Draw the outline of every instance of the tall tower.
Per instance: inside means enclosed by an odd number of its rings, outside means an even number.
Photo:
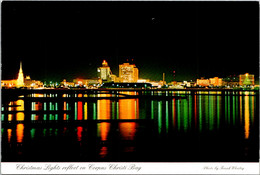
[[[22,62],[20,62],[20,67],[17,81],[17,87],[23,87],[24,85],[24,77],[22,69]]]
[[[98,78],[102,79],[102,81],[109,81],[107,82],[111,81],[111,77],[112,73],[109,66],[108,67],[108,62],[107,64],[106,60],[103,60],[102,65],[102,67],[99,67],[97,71],[98,71]]]

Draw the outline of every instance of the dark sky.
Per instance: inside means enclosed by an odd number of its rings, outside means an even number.
[[[162,73],[165,72],[167,81],[173,81],[173,70],[177,71],[175,80],[194,80],[202,76],[208,78],[215,76],[224,77],[248,72],[254,74],[258,77],[259,70],[258,45],[259,20],[258,15],[259,2],[2,2],[2,79],[10,79],[17,78],[19,67],[19,62],[23,61],[23,70],[25,75],[30,75],[31,79],[61,81],[65,78],[69,80],[76,78],[95,78],[97,67],[101,65],[103,59],[107,60],[114,74],[118,75],[118,65],[132,58],[139,69],[139,78],[162,79]]]

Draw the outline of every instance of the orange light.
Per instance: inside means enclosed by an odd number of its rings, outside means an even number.
[[[102,66],[107,66],[108,64],[105,59],[104,61],[103,59]]]

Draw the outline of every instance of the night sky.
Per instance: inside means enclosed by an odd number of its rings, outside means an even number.
[[[201,77],[208,78],[218,76],[223,78],[229,75],[236,75],[248,72],[258,77],[259,71],[258,43],[259,23],[258,2],[2,2],[2,79],[17,79],[19,68],[19,62],[22,60],[24,75],[30,75],[32,79],[44,81],[61,81],[65,78],[70,81],[75,78],[97,78],[97,67],[101,66],[102,60],[106,59],[114,74],[118,75],[118,65],[124,62],[128,59],[133,61],[139,69],[139,77],[154,80],[162,80],[162,74],[165,73],[167,82],[173,81],[173,71],[176,71],[175,80],[194,80]]]

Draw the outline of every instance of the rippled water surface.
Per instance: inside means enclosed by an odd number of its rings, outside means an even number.
[[[119,91],[113,94],[103,92],[99,94],[32,94],[28,96],[20,96],[16,101],[9,101],[7,105],[2,106],[2,161],[10,162],[15,161],[60,161],[81,161],[85,162],[92,161],[143,161],[170,162],[233,161],[237,162],[258,161],[258,148],[259,98],[257,93],[252,91],[221,92],[215,91],[211,92],[203,91],[190,92],[186,91],[153,91],[140,95],[138,91],[124,92]]]

